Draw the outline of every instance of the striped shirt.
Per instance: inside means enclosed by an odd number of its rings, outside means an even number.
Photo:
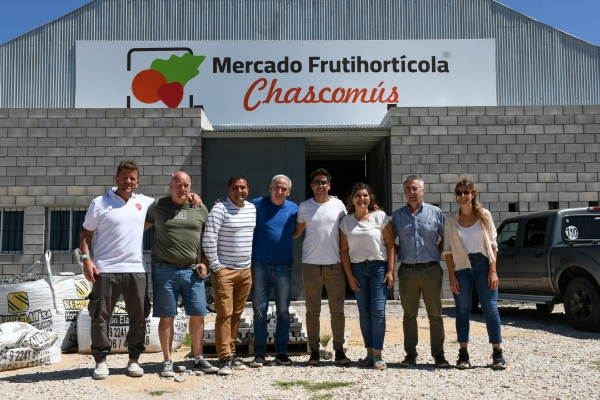
[[[246,202],[244,207],[237,207],[227,197],[226,201],[214,205],[208,217],[202,242],[202,246],[209,261],[210,268],[216,272],[223,266],[232,269],[248,269],[251,265],[253,235],[256,224],[256,208],[252,203]]]

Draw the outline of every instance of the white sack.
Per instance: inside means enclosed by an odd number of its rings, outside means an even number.
[[[113,311],[113,315],[109,323],[109,329],[108,331],[112,349],[111,353],[128,353],[126,339],[129,327],[129,319],[125,309],[123,302],[118,302]],[[79,312],[77,327],[77,334],[80,354],[91,354],[91,320],[88,309],[86,308]],[[162,352],[161,348],[158,333],[159,318],[150,317],[146,319],[146,331],[145,340],[146,352]],[[172,348],[174,350],[180,347],[185,338],[188,324],[188,318],[178,307],[174,322],[174,338]],[[152,315],[152,309],[149,314]]]
[[[0,324],[0,351],[8,349],[23,347],[31,348],[38,351],[47,349],[53,345],[57,340],[58,334],[54,332],[41,331],[24,322],[9,322]]]
[[[24,322],[29,324],[39,330],[58,333],[58,342],[61,344],[66,335],[65,314],[64,308],[60,305],[55,309],[53,293],[50,284],[50,277],[33,282],[29,282],[6,285],[0,285],[0,323],[13,322]]]
[[[87,306],[89,302],[87,298],[92,289],[92,284],[86,280],[83,274],[72,276],[54,276],[53,279],[55,292],[59,309],[62,309],[65,322],[65,336],[60,338],[61,347],[63,351],[78,347],[77,336],[77,322],[79,311]]]
[[[61,350],[60,346],[57,344],[48,349],[39,351],[29,348],[17,348],[0,351],[0,371],[12,370],[22,368],[53,364],[61,362],[62,358]]]

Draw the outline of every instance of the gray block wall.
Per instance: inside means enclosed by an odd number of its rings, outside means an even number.
[[[489,209],[497,225],[506,218],[516,214],[548,210],[551,202],[558,202],[559,208],[586,207],[592,202],[599,200],[600,144],[600,105],[583,106],[470,107],[400,108],[390,108],[381,125],[391,127],[391,148],[392,194],[393,210],[405,205],[402,182],[408,174],[419,174],[425,182],[425,202],[438,204],[445,214],[458,209],[453,192],[456,183],[463,173],[476,181],[484,207]],[[452,298],[446,276],[443,297]],[[515,204],[519,212],[509,213],[509,203]]]
[[[0,274],[21,273],[38,260],[44,262],[46,215],[47,209],[53,207],[88,207],[92,199],[107,192],[114,184],[114,178],[119,161],[131,158],[140,165],[140,184],[136,192],[160,198],[167,193],[170,176],[181,169],[192,177],[192,191],[201,194],[201,128],[209,123],[201,109],[0,109],[0,208],[23,208],[25,212],[24,254],[0,254]],[[80,271],[71,254],[53,254],[52,265],[54,273],[63,271],[76,272]],[[43,267],[37,266],[32,272],[41,272]]]
[[[402,181],[408,174],[419,174],[426,182],[425,201],[438,204],[444,212],[457,210],[452,189],[461,174],[466,174],[478,183],[482,201],[497,223],[509,216],[509,203],[515,204],[520,213],[549,209],[549,202],[557,202],[560,208],[588,206],[589,202],[599,201],[600,143],[600,105],[587,106],[501,107],[391,108],[381,123],[390,128],[393,210],[404,205]],[[202,109],[0,109],[0,207],[19,207],[25,210],[25,242],[23,254],[0,254],[0,274],[21,273],[35,261],[43,260],[47,208],[53,207],[88,207],[93,198],[106,192],[113,184],[117,164],[124,159],[132,159],[140,164],[141,180],[138,192],[157,197],[167,194],[170,175],[179,170],[187,171],[192,178],[192,191],[201,194],[201,128],[211,128]],[[52,261],[55,272],[79,270],[70,254],[55,254]],[[443,296],[452,298],[446,282]]]

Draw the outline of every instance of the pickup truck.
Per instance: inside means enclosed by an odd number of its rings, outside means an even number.
[[[554,304],[563,303],[566,316],[570,324],[576,329],[586,331],[600,331],[600,207],[583,208],[545,211],[512,217],[503,221],[497,230],[498,255],[497,271],[500,282],[498,300],[536,303],[537,309],[542,312],[552,312]]]

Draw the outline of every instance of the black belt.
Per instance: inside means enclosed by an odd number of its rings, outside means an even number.
[[[401,263],[401,267],[410,268],[424,268],[439,264],[439,262],[437,261],[429,261],[431,262],[421,263],[411,264],[405,263]]]

